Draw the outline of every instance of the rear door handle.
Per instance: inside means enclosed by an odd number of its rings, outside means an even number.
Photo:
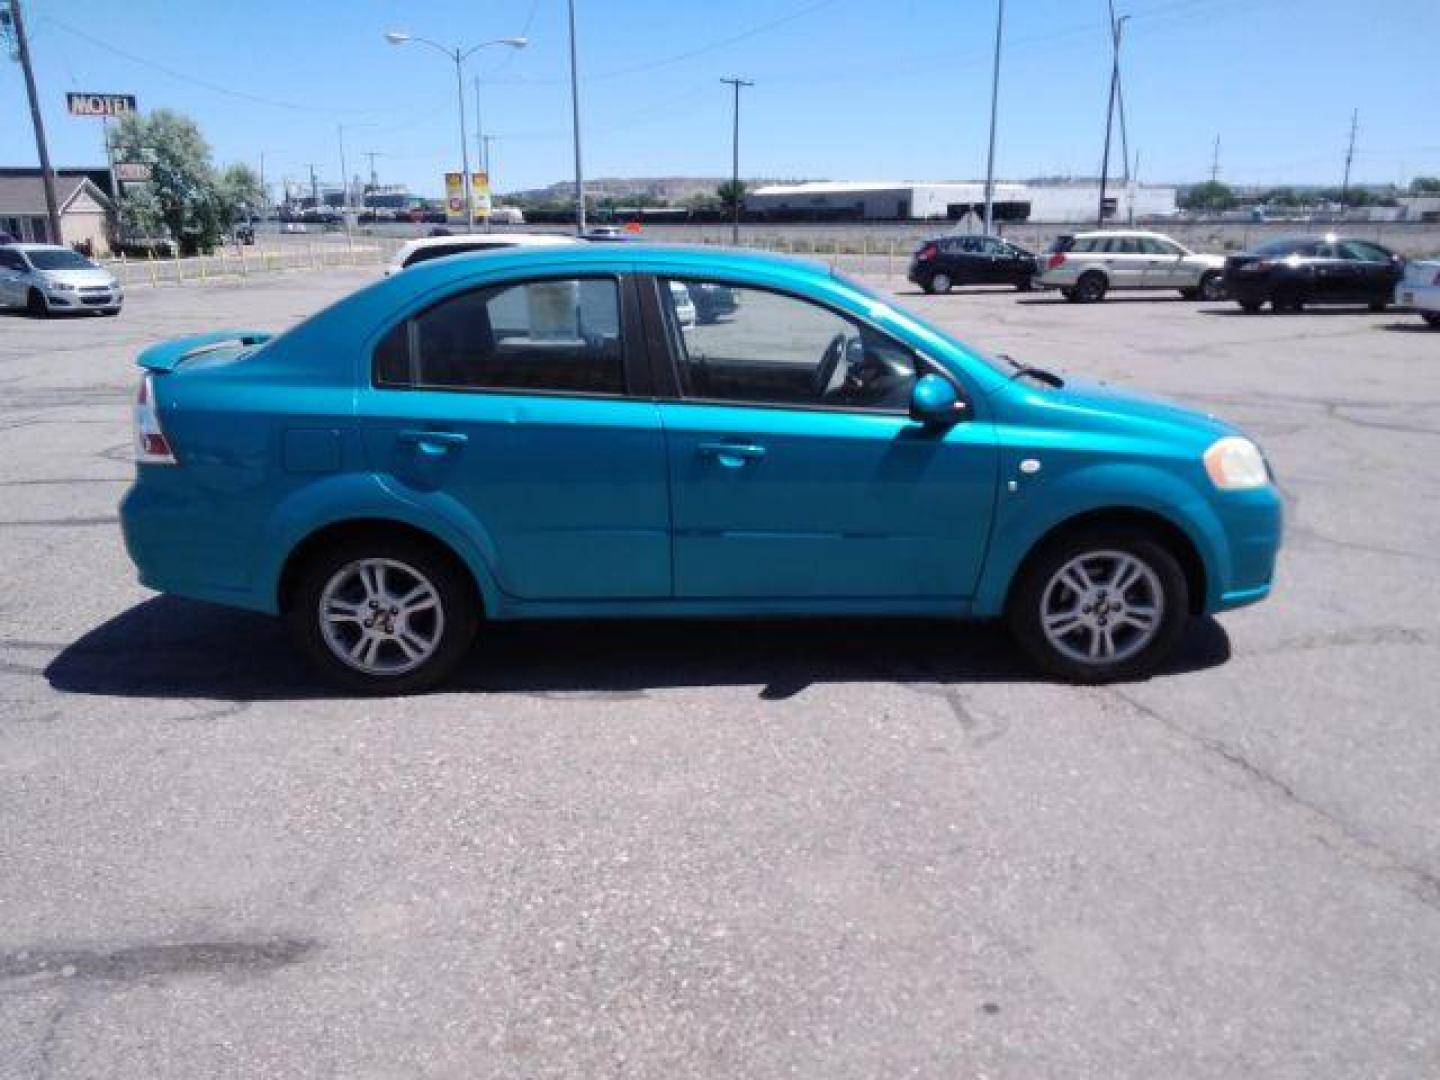
[[[468,442],[468,436],[460,432],[410,429],[400,431],[397,435],[397,440],[403,444],[414,446],[423,454],[431,456],[439,456],[460,448]]]
[[[756,461],[764,458],[767,452],[765,447],[758,444],[722,441],[697,443],[697,453],[705,457],[713,457],[721,464],[732,468],[739,467],[750,461]]]

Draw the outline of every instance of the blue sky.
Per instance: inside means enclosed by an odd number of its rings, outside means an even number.
[[[326,179],[339,177],[337,124],[344,124],[350,172],[364,171],[363,151],[376,151],[381,182],[406,182],[419,193],[438,194],[442,171],[459,166],[453,66],[428,48],[387,46],[381,34],[391,27],[457,44],[526,33],[530,49],[490,49],[473,57],[500,190],[542,185],[571,175],[565,0],[25,0],[53,159],[60,165],[101,161],[99,122],[65,115],[65,90],[136,93],[142,109],[177,108],[198,120],[221,162],[265,160],[267,180],[303,176],[310,161]],[[732,73],[756,80],[742,109],[742,174],[780,177],[958,179],[983,176],[996,0],[578,0],[587,175],[719,175],[729,172],[730,91],[717,80]],[[1216,134],[1221,137],[1221,177],[1234,183],[1339,182],[1351,110],[1361,113],[1354,178],[1385,183],[1440,171],[1440,0],[1115,0],[1127,14],[1124,79],[1132,153],[1139,150],[1141,180],[1184,181],[1206,176]],[[1109,71],[1105,0],[1008,0],[997,172],[1004,178],[1097,172]],[[0,164],[35,162],[18,65],[0,62]]]

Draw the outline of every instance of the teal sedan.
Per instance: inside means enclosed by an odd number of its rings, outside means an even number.
[[[397,694],[437,685],[463,660],[482,621],[542,618],[917,615],[1001,620],[1040,670],[1069,681],[1096,682],[1144,677],[1166,662],[1188,618],[1256,602],[1269,594],[1282,528],[1282,505],[1261,449],[1226,422],[1164,402],[1057,375],[964,345],[880,296],[817,265],[743,252],[626,245],[589,245],[438,258],[357,292],[279,336],[240,330],[179,339],[145,349],[136,408],[137,475],[120,508],[125,540],[144,584],[163,592],[285,616],[317,669],[346,689]],[[733,300],[710,322],[681,319],[677,296],[722,288]]]

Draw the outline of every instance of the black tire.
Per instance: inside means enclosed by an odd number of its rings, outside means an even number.
[[[1074,289],[1076,301],[1082,303],[1095,303],[1103,300],[1108,290],[1108,283],[1104,275],[1097,271],[1091,270],[1082,274],[1078,280]]]
[[[1078,296],[1075,290],[1070,288],[1060,288],[1061,294],[1066,301],[1074,303],[1079,302]]]
[[[1183,288],[1178,291],[1182,299],[1192,301],[1198,299],[1200,294],[1198,289],[1190,288]]]
[[[37,289],[31,288],[27,295],[26,311],[30,317],[44,319],[50,315],[50,310],[42,294]]]
[[[1223,274],[1219,271],[1213,270],[1203,274],[1200,280],[1196,295],[1202,302],[1217,302],[1226,298],[1227,291],[1225,286]]]
[[[1368,303],[1368,310],[1373,313],[1381,313],[1386,311],[1389,306],[1389,302],[1385,300],[1375,300]]]
[[[1063,681],[1092,684],[1143,678],[1153,674],[1173,652],[1188,619],[1189,599],[1186,577],[1173,551],[1152,535],[1132,527],[1098,525],[1078,527],[1048,542],[1028,559],[1013,584],[1005,618],[1020,649],[1044,672]],[[1096,560],[1092,565],[1104,568],[1104,553],[1125,555],[1147,568],[1151,576],[1135,582],[1118,601],[1123,604],[1139,598],[1134,590],[1157,591],[1159,613],[1151,630],[1139,630],[1120,620],[1100,632],[1116,642],[1117,659],[1080,660],[1053,644],[1043,625],[1047,596],[1068,595],[1066,586],[1053,581],[1065,566],[1088,555]],[[1095,629],[1082,626],[1073,632],[1082,636],[1069,640],[1071,648],[1085,651]],[[1117,601],[1104,592],[1105,584],[1099,583],[1102,608]],[[1090,608],[1082,608],[1083,597],[1075,595],[1075,611],[1086,611],[1084,619],[1091,620]],[[1103,627],[1106,618],[1125,619],[1105,611],[1098,618]],[[1132,654],[1120,655],[1124,648],[1136,647]],[[1123,629],[1127,635],[1115,641]]]
[[[1237,302],[1242,311],[1247,314],[1255,314],[1260,312],[1263,307],[1263,301],[1255,300],[1242,300]]]
[[[1423,319],[1431,328],[1440,329],[1440,313],[1434,312],[1426,312],[1421,314]]]
[[[1027,277],[1018,281],[1015,286],[1017,291],[1024,292],[1029,292],[1034,290],[1033,278]]]
[[[921,280],[919,284],[923,292],[927,294],[933,294],[934,291],[932,285],[931,279],[927,277]]]
[[[409,694],[432,688],[449,676],[468,653],[478,628],[480,609],[473,580],[461,562],[441,547],[406,536],[389,536],[380,532],[354,537],[313,553],[297,571],[285,614],[299,648],[319,674],[338,687],[356,693],[383,695]],[[433,631],[434,649],[418,665],[396,672],[368,671],[344,661],[326,639],[320,605],[332,581],[364,560],[384,560],[400,568],[398,575],[403,587],[405,570],[432,586],[437,602],[424,624],[413,624],[419,637]],[[402,635],[412,626],[407,617],[397,620]],[[393,642],[382,647],[392,656],[401,649]],[[361,608],[364,600],[352,599],[355,608]],[[356,636],[366,632],[354,626]]]

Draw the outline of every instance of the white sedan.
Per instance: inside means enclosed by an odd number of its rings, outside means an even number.
[[[1415,260],[1407,263],[1403,278],[1396,286],[1395,303],[1399,306],[1415,310],[1432,327],[1440,328],[1440,261],[1434,260],[1427,261]]]

